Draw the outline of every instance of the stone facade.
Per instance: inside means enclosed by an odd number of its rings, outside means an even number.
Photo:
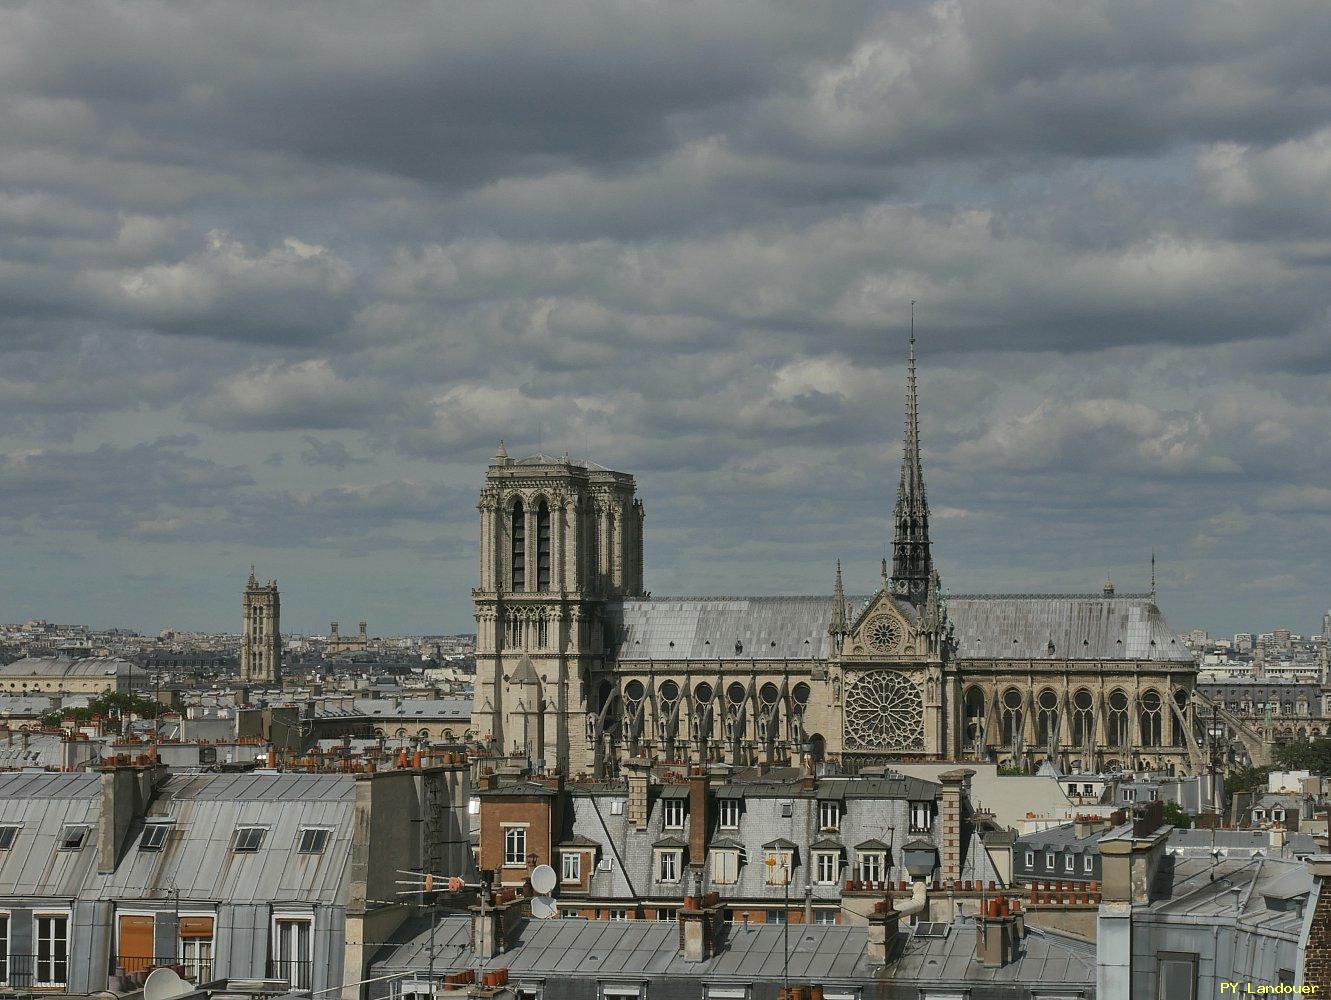
[[[280,628],[280,598],[276,580],[270,580],[265,584],[259,584],[252,567],[243,596],[243,624],[240,663],[240,683],[274,685],[281,683],[281,665],[282,650]]]
[[[1192,705],[1197,669],[1190,652],[1169,628],[1150,594],[1118,594],[1110,582],[1095,594],[946,596],[930,555],[928,506],[920,457],[915,361],[911,344],[902,468],[892,518],[891,569],[884,559],[877,591],[848,599],[838,564],[830,596],[654,598],[642,594],[642,508],[631,476],[588,464],[539,456],[515,461],[502,448],[489,468],[481,498],[481,578],[475,596],[478,637],[474,729],[505,754],[516,752],[566,773],[616,774],[622,761],[641,754],[681,762],[723,761],[738,765],[834,759],[846,770],[897,760],[986,759],[1030,769],[1051,758],[1067,771],[1159,767],[1188,771],[1205,767],[1201,721]]]

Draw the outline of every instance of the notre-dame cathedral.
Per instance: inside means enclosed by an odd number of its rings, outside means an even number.
[[[1200,713],[1194,705],[1195,662],[1148,594],[1119,594],[1110,583],[1091,594],[946,594],[931,561],[928,503],[921,461],[914,342],[910,342],[904,447],[893,519],[890,566],[883,560],[881,587],[868,597],[847,597],[837,563],[832,594],[810,597],[652,597],[643,590],[644,510],[632,476],[590,463],[540,455],[514,460],[501,446],[487,472],[481,499],[480,582],[474,593],[478,630],[474,733],[503,753],[521,753],[565,773],[612,774],[624,757],[644,755],[681,762],[723,761],[745,765],[812,758],[834,760],[847,770],[890,760],[982,759],[1030,769],[1051,758],[1065,773],[1149,767],[1188,772],[1205,766]]]

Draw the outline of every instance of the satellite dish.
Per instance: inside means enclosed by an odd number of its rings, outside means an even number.
[[[531,909],[533,917],[541,919],[548,919],[557,915],[557,908],[551,897],[547,896],[537,896],[532,898],[531,903]],[[144,1000],[149,1000],[146,996]]]
[[[535,867],[531,873],[530,880],[533,889],[539,894],[545,896],[553,892],[557,884],[557,876],[555,870],[550,865],[542,864]]]
[[[142,989],[144,1000],[172,1000],[195,991],[195,987],[180,977],[171,968],[157,968],[147,976]]]

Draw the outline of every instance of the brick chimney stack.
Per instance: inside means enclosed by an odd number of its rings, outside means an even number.
[[[627,813],[628,823],[640,830],[647,828],[648,814],[648,793],[650,774],[650,761],[638,756],[623,763],[627,776],[628,792]]]
[[[962,851],[964,798],[969,792],[970,779],[977,772],[962,768],[938,775],[942,785],[941,817],[942,835],[940,866],[940,876],[944,882],[960,880],[962,866]]]
[[[1306,863],[1316,884],[1314,893],[1316,900],[1308,929],[1299,984],[1305,987],[1315,987],[1319,996],[1331,990],[1331,854],[1317,854],[1307,858]]]
[[[708,781],[702,767],[694,767],[689,778],[689,841],[688,856],[691,864],[702,865],[705,856],[708,827],[707,802],[708,798]]]

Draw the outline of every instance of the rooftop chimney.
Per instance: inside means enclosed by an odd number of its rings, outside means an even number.
[[[688,856],[691,863],[701,865],[705,856],[708,827],[707,807],[708,787],[707,778],[701,767],[694,767],[689,780],[689,843]]]
[[[624,767],[627,773],[628,794],[627,817],[630,824],[640,830],[646,828],[648,819],[648,793],[650,770],[650,764],[645,758],[637,757],[625,762]]]
[[[872,964],[886,964],[891,953],[899,931],[900,913],[893,906],[889,899],[876,904],[874,911],[869,917],[867,953]]]
[[[957,880],[961,877],[962,861],[962,838],[963,798],[969,787],[970,780],[976,771],[962,768],[940,774],[939,779],[942,784],[942,836],[940,866],[940,876],[944,882]]]
[[[692,894],[685,897],[684,904],[678,912],[680,943],[680,953],[686,962],[701,962],[710,959],[715,951],[717,934],[721,913],[719,897],[713,893],[704,898],[701,894],[701,877],[695,872],[691,877]]]
[[[986,900],[986,906],[976,918],[976,958],[985,968],[1000,968],[1016,960],[1019,940],[1019,919],[1012,914],[1007,899],[999,897]]]

